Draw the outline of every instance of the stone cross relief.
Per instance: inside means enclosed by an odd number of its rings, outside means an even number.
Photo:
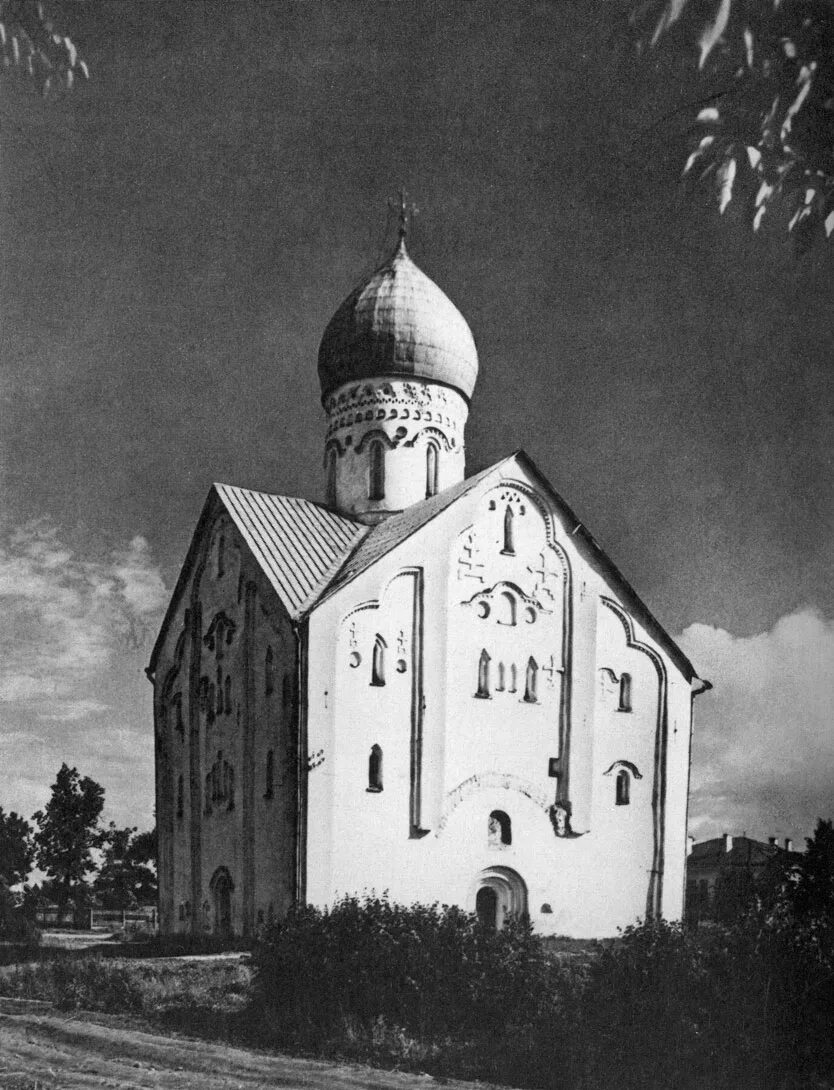
[[[482,583],[484,582],[483,574],[484,564],[478,559],[480,551],[473,532],[469,532],[466,536],[458,560],[458,580],[470,578]]]
[[[556,561],[550,549],[546,549],[539,554],[539,561],[537,566],[528,566],[527,569],[535,580],[534,596],[538,598],[546,608],[548,604],[552,607],[556,601],[556,592],[557,586],[563,575],[561,567]]]
[[[557,675],[560,675],[564,670],[560,667],[556,666],[555,657],[551,653],[549,660],[541,667],[541,671],[547,676],[547,683],[550,688],[554,687]]]

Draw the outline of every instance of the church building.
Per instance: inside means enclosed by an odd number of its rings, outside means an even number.
[[[345,893],[387,892],[394,901],[457,904],[499,927],[509,913],[527,913],[538,933],[603,937],[644,917],[680,918],[683,912],[688,785],[693,697],[708,686],[530,458],[519,450],[470,478],[465,473],[465,428],[478,372],[478,356],[469,326],[449,298],[411,261],[403,227],[393,254],[340,305],[323,334],[317,363],[324,411],[324,503],[216,483],[209,493],[147,670],[153,685],[161,927],[164,932],[252,934],[297,901],[327,906]]]

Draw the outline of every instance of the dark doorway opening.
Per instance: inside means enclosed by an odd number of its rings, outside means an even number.
[[[481,922],[491,929],[497,928],[497,918],[498,900],[496,890],[488,886],[483,886],[477,891],[476,900],[476,912]]]

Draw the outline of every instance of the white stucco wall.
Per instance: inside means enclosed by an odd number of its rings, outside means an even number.
[[[599,563],[521,466],[510,462],[504,479],[489,478],[318,607],[309,621],[308,747],[321,761],[308,775],[307,900],[324,905],[342,893],[371,888],[405,902],[438,900],[474,909],[477,886],[490,871],[506,869],[522,878],[534,927],[547,934],[607,935],[645,915],[653,894],[669,917],[681,915],[690,716],[689,685],[675,664],[623,606]],[[488,819],[494,809],[510,816],[512,844],[489,843]],[[571,835],[557,836],[549,811],[561,782],[561,801],[571,807]],[[383,791],[368,792],[368,757],[373,744],[383,749]],[[624,763],[635,768],[628,806],[615,804],[615,776]],[[372,649],[378,635],[385,641],[385,685],[371,685]],[[618,689],[611,679],[632,674],[632,711],[618,711]],[[489,696],[476,696],[481,651],[491,656]],[[525,668],[532,657],[537,667],[536,701],[524,701]],[[413,748],[422,736],[418,808],[414,802]],[[506,507],[513,509],[511,550],[506,548]],[[510,692],[510,666],[516,665],[516,692]],[[658,769],[655,751],[665,750],[665,768]],[[504,691],[498,689],[498,664],[504,665]],[[515,625],[511,621],[509,594],[515,599]],[[554,758],[562,780],[549,775]]]

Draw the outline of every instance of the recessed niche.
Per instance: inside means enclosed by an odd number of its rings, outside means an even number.
[[[540,912],[543,914],[552,914],[553,912],[551,905],[548,903],[544,903],[541,907]]]
[[[355,651],[350,654],[349,659],[349,664],[352,668],[356,668],[360,665],[362,660],[360,652]]]
[[[484,601],[478,603],[478,613],[480,618],[485,619],[489,616],[490,612],[490,607],[488,603]]]
[[[396,669],[398,673],[405,673],[407,668],[407,664],[405,659],[398,659],[396,665]]]
[[[525,617],[526,623],[530,624],[534,624],[537,618],[535,609],[531,607],[527,607],[525,610]]]

